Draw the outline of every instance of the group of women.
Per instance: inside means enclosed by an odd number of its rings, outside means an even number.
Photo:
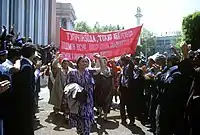
[[[69,118],[70,123],[72,126],[77,128],[77,133],[83,135],[89,135],[91,127],[94,122],[94,99],[95,79],[94,81],[95,75],[102,74],[107,77],[109,76],[111,72],[107,66],[106,63],[106,59],[99,55],[100,54],[95,54],[94,57],[99,64],[99,66],[97,67],[91,67],[91,62],[88,58],[83,56],[78,58],[76,63],[76,67],[74,67],[72,63],[68,60],[64,58],[64,59],[61,60],[61,56],[62,55],[58,54],[57,55],[51,66],[49,66],[48,70],[49,80],[50,98],[49,103],[53,105],[54,106],[53,110],[54,110],[53,114],[56,114],[60,112],[60,111],[64,112],[65,119]],[[75,83],[79,85],[79,86],[83,88],[83,91],[86,91],[87,95],[87,99],[83,102],[80,103],[79,109],[78,113],[72,113],[68,107],[67,99],[66,99],[64,94],[64,90],[67,85],[68,84],[72,84]],[[105,114],[107,114],[110,106],[108,105],[106,112],[104,111]],[[106,103],[110,103],[111,98],[109,98],[110,100]],[[110,96],[112,95],[106,94]]]

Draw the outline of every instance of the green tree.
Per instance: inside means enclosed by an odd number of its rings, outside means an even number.
[[[140,48],[136,50],[139,51],[140,51],[144,54],[148,56],[153,55],[155,52],[155,42],[156,44],[155,39],[155,37],[152,32],[148,30],[145,28],[144,27],[141,33],[141,45],[138,47]],[[140,52],[137,52],[137,54],[140,54]]]
[[[104,25],[104,26],[101,26],[99,25],[100,31],[99,32],[109,32],[110,31],[122,30],[124,27],[119,25],[112,25],[110,24],[110,25]],[[95,30],[96,29],[96,25],[94,26],[93,30]],[[97,23],[96,23],[97,24]],[[98,32],[98,31],[97,31]]]
[[[124,29],[124,27],[119,25],[110,25],[112,24],[108,25],[103,25],[103,26],[98,23],[100,22],[96,22],[94,26],[92,27],[90,27],[86,22],[80,21],[82,22],[77,22],[74,27],[75,32],[76,31],[83,32],[106,32],[120,30]]]
[[[183,40],[183,35],[178,35],[176,41],[175,47],[178,49],[179,49],[181,44]]]
[[[101,32],[102,30],[100,25],[99,22],[96,22],[92,30],[95,32]]]
[[[86,22],[82,21],[80,22],[75,23],[74,31],[75,29],[75,31],[84,32],[92,32],[92,29]]]
[[[192,50],[196,50],[196,49],[200,48],[200,12],[196,12],[194,13],[189,15],[183,18],[182,26],[183,36],[184,34],[183,38],[185,42],[186,41],[189,45],[190,43],[192,47]]]
[[[105,32],[109,31],[109,26],[107,25],[103,26],[101,26],[101,32]]]
[[[135,56],[140,56],[141,51],[142,53],[145,52],[145,49],[143,45],[137,45],[136,51],[134,55]]]

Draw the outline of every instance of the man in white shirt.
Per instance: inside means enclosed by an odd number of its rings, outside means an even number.
[[[7,71],[10,76],[14,73],[18,72],[20,70],[18,68],[14,67],[15,62],[20,59],[21,55],[20,50],[20,48],[13,48],[8,51],[8,55],[6,61],[3,63],[2,64]]]

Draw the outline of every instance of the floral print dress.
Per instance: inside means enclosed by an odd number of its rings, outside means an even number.
[[[94,111],[93,106],[94,108],[93,93],[94,84],[93,75],[94,71],[92,71],[87,69],[81,74],[78,70],[74,70],[70,72],[69,73],[67,77],[67,84],[74,83],[76,83],[83,87],[88,93],[88,98],[86,103],[83,103],[80,105],[79,112],[78,114],[74,114],[70,113],[70,123],[72,126],[77,128],[78,135],[79,134],[84,135],[88,135],[90,134],[90,130],[92,125],[94,121]]]

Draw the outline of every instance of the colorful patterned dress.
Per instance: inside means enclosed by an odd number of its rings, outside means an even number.
[[[84,135],[88,135],[90,134],[90,130],[93,122],[94,122],[94,111],[93,106],[94,108],[93,95],[93,90],[94,86],[93,73],[95,72],[87,69],[82,74],[77,70],[70,71],[67,77],[67,84],[74,83],[76,83],[83,87],[88,93],[88,97],[87,102],[80,105],[79,112],[78,114],[74,114],[70,113],[70,123],[72,126],[77,128],[78,135],[79,134]]]

